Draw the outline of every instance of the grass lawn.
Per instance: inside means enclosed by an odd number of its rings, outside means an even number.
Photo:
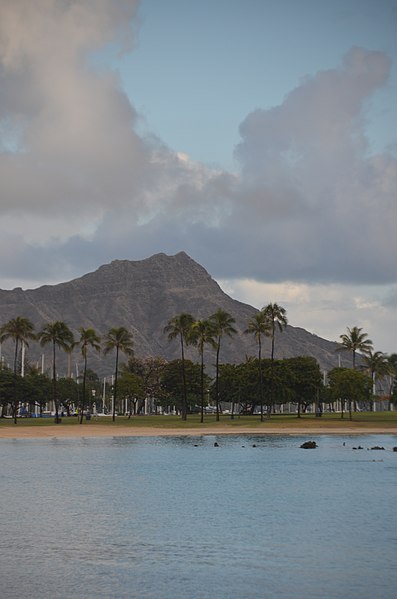
[[[235,416],[233,420],[229,415],[222,415],[219,422],[215,421],[215,416],[211,415],[205,416],[205,421],[201,425],[199,415],[188,415],[187,421],[183,421],[177,416],[137,416],[130,418],[119,415],[116,420],[113,424],[111,417],[99,417],[96,421],[92,418],[88,422],[84,419],[82,426],[86,427],[91,425],[107,427],[121,427],[141,428],[146,427],[162,429],[191,429],[204,430],[208,428],[229,428],[238,432],[238,428],[249,428],[253,430],[266,432],[267,427],[279,427],[284,431],[289,428],[305,431],[312,429],[321,429],[328,430],[345,428],[363,430],[372,428],[389,429],[397,429],[397,412],[388,412],[361,412],[353,414],[353,421],[349,420],[347,413],[342,420],[340,414],[325,414],[320,418],[316,418],[313,414],[305,415],[298,419],[295,415],[276,415],[261,422],[259,416]],[[19,418],[17,427],[45,427],[54,425],[54,418]],[[63,417],[60,426],[80,426],[78,417]],[[13,419],[0,419],[0,430],[4,427],[14,427]]]

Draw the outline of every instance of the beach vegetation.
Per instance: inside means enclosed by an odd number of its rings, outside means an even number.
[[[235,319],[227,312],[220,308],[208,318],[213,328],[216,347],[216,364],[215,387],[216,420],[219,421],[220,409],[220,397],[219,372],[221,343],[223,336],[231,337],[238,333],[234,326],[235,324]]]
[[[47,323],[36,336],[42,346],[50,344],[52,347],[52,372],[53,394],[53,400],[55,408],[55,422],[59,424],[59,405],[57,393],[57,381],[56,358],[56,348],[62,349],[66,352],[69,352],[74,343],[74,335],[65,322],[61,321],[54,321],[56,322]]]
[[[263,421],[263,404],[264,400],[263,385],[262,356],[262,336],[270,336],[272,332],[272,328],[270,320],[268,316],[264,310],[259,310],[248,322],[247,329],[243,332],[253,335],[258,345],[258,368],[259,372],[260,394],[261,421]]]
[[[204,353],[205,346],[208,345],[214,349],[217,347],[215,339],[215,334],[216,332],[213,324],[211,320],[207,319],[208,320],[198,320],[193,323],[190,332],[190,342],[198,348],[200,359],[200,367],[201,371],[200,378],[201,393],[200,412],[201,422],[205,421],[204,420],[205,394],[205,376]]]
[[[114,350],[116,351],[115,368],[113,391],[113,396],[112,419],[114,423],[116,414],[117,390],[119,361],[120,351],[127,356],[133,356],[133,335],[124,327],[116,327],[110,329],[105,336],[104,341],[104,353],[106,354]]]
[[[352,358],[352,364],[354,370],[356,367],[356,358],[357,352],[364,354],[368,354],[372,351],[373,347],[372,341],[368,338],[368,334],[364,332],[362,328],[355,326],[351,328],[347,327],[347,333],[340,335],[341,343],[341,347],[338,351],[347,351],[351,352]]]
[[[271,338],[271,373],[270,396],[270,400],[267,407],[267,417],[270,418],[275,399],[275,376],[274,369],[275,347],[275,343],[276,331],[282,332],[287,327],[288,321],[285,309],[276,303],[270,303],[262,309],[269,324],[269,335]]]
[[[14,420],[14,424],[17,424],[17,415],[19,402],[18,393],[18,376],[18,363],[19,351],[24,346],[29,347],[29,341],[35,339],[34,326],[32,322],[27,318],[18,315],[16,318],[10,320],[0,328],[0,344],[10,339],[14,342],[13,390],[13,400],[12,407]]]
[[[86,328],[80,327],[79,330],[80,337],[79,344],[84,363],[83,372],[82,392],[80,402],[80,424],[82,424],[85,405],[87,404],[86,389],[87,367],[87,361],[88,351],[90,348],[99,353],[101,349],[100,342],[100,338],[93,328]]]
[[[334,400],[340,400],[342,407],[341,416],[343,419],[344,413],[344,406],[347,402],[349,415],[349,419],[352,420],[352,409],[353,403],[356,407],[359,402],[365,402],[368,398],[371,392],[371,386],[372,382],[369,376],[365,373],[351,369],[338,367],[331,370],[328,374],[329,385],[332,396]]]
[[[182,397],[181,416],[184,421],[187,419],[187,406],[188,402],[187,397],[187,384],[186,377],[185,354],[185,346],[191,342],[191,331],[194,320],[193,316],[188,313],[181,313],[170,319],[164,329],[164,333],[166,333],[170,342],[174,339],[179,339],[181,350],[181,355],[180,368],[182,383],[182,388],[183,392]]]

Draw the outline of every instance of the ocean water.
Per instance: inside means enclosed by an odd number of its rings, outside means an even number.
[[[125,598],[150,599],[257,599],[262,598],[391,599],[397,596],[397,453],[391,451],[397,444],[397,436],[232,436],[225,437],[101,438],[33,440],[0,440],[1,459],[0,480],[0,578],[2,599],[77,599]],[[318,441],[317,450],[300,450],[300,444],[309,438]],[[375,445],[385,446],[385,451],[366,450]],[[364,450],[352,450],[360,444]]]

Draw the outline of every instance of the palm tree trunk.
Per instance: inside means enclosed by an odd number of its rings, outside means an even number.
[[[59,424],[58,407],[57,395],[56,374],[56,350],[55,341],[53,344],[53,399],[55,407],[55,423]]]
[[[80,420],[80,424],[84,423],[83,422],[84,407],[85,403],[86,391],[86,379],[87,361],[87,357],[88,356],[84,355],[84,364],[82,394],[81,409]]]
[[[270,419],[271,415],[272,407],[274,403],[274,363],[275,331],[275,324],[273,319],[272,326],[271,349],[271,370],[270,393],[270,398],[269,403],[267,409],[267,418]]]
[[[259,364],[260,384],[260,400],[261,408],[260,406],[261,412],[261,422],[263,422],[263,376],[262,372],[261,351],[261,338],[259,334],[258,343],[258,354]]]
[[[219,408],[219,365],[220,343],[220,338],[218,338],[217,352],[216,357],[216,398],[215,396],[216,404],[216,421],[220,421]]]
[[[180,336],[181,344],[182,367],[183,390],[182,412],[181,417],[182,420],[185,421],[187,420],[187,391],[185,366],[184,347],[183,339],[183,335],[182,332]]]
[[[112,417],[112,421],[115,422],[116,405],[117,391],[118,368],[119,351],[119,347],[117,344],[116,349],[116,358],[115,377],[113,393],[113,406]]]
[[[17,367],[18,345],[18,338],[16,338],[15,343],[14,365],[14,377],[13,384],[14,390],[13,388],[14,402],[13,412],[14,414],[14,424],[17,424],[17,406],[18,402],[17,397]]]
[[[202,347],[201,354],[201,411],[200,422],[203,423],[204,421],[204,359],[203,355],[204,351]]]

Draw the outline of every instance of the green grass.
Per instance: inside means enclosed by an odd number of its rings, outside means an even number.
[[[347,413],[342,420],[340,414],[326,414],[317,419],[314,415],[304,415],[299,419],[294,415],[276,415],[261,422],[259,416],[237,416],[233,419],[228,415],[222,415],[219,422],[215,421],[215,416],[210,415],[205,417],[205,422],[201,425],[199,415],[189,415],[186,423],[177,416],[138,416],[130,418],[122,416],[118,416],[113,424],[111,417],[101,417],[96,420],[92,419],[88,422],[84,419],[83,426],[89,426],[93,424],[103,427],[130,427],[135,429],[149,427],[161,429],[191,429],[204,430],[210,427],[226,427],[236,431],[240,428],[248,428],[265,432],[267,427],[280,425],[280,428],[301,428],[307,430],[312,428],[330,430],[337,428],[349,428],[353,426],[358,429],[364,429],[374,427],[389,429],[397,428],[397,412],[361,412],[353,414],[353,421],[349,420]],[[17,427],[44,427],[54,425],[54,418],[19,418]],[[75,417],[63,417],[60,426],[79,426],[79,420]],[[0,419],[0,428],[15,426],[12,419]]]

